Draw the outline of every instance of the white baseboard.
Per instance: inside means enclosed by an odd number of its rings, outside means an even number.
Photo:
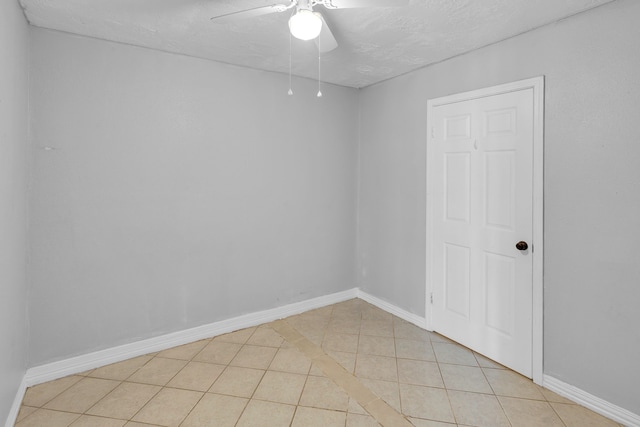
[[[60,378],[149,353],[161,351],[172,347],[258,325],[280,319],[314,309],[355,298],[359,295],[356,287],[352,289],[291,304],[276,308],[248,314],[144,340],[86,354],[46,364],[28,369],[23,382],[29,387],[38,384]]]
[[[22,401],[27,387],[24,377],[19,387],[8,415],[6,420],[5,427],[13,427],[18,417]]]
[[[388,302],[378,298],[363,291],[358,288],[357,297],[385,311],[421,328],[426,329],[426,318],[416,315],[398,307]]]
[[[548,375],[543,375],[543,386],[548,389],[589,409],[628,427],[640,427],[640,415],[635,414],[627,410],[586,392],[585,391]]]

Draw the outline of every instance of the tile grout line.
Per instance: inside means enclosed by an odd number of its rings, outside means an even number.
[[[441,363],[439,359],[436,351],[433,345],[433,343],[430,339],[431,347],[433,351],[435,362],[441,381],[442,381],[443,389],[445,393],[451,414],[454,420],[455,425],[458,425],[459,421],[459,415],[457,415],[455,411],[451,400],[451,396],[443,375],[442,372]],[[475,355],[474,358],[475,361]]]
[[[510,426],[513,426],[513,422],[505,409],[503,404],[498,397],[498,396],[485,371],[483,366],[481,364],[476,352],[472,350],[472,354],[480,370],[492,393],[490,394],[497,400],[498,404],[505,416]]]
[[[267,373],[268,367],[267,367],[262,374],[250,396],[246,398],[247,400],[243,408],[235,422],[234,426],[238,424],[243,415],[244,415],[258,388],[260,383],[261,383]],[[227,363],[223,372],[227,370],[231,365],[233,361],[238,355],[244,346],[247,345],[253,335],[257,332],[258,328],[256,327],[249,337],[243,342],[233,358]],[[212,389],[217,379],[209,388],[210,391]],[[273,362],[273,358],[269,364],[269,365]],[[187,419],[185,418],[181,424]],[[223,374],[221,373],[218,378]]]
[[[369,389],[358,379],[342,367],[339,363],[329,356],[318,346],[310,341],[300,333],[285,320],[278,320],[270,323],[271,327],[321,368],[325,375],[344,390],[348,396],[355,400],[379,423],[384,427],[414,427],[407,419]]]

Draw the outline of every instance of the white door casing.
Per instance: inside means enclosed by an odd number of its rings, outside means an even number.
[[[427,161],[427,319],[429,329],[437,331],[541,383],[542,379],[542,111],[543,81],[542,77],[432,100],[428,102]],[[517,250],[514,244],[523,240],[529,244],[529,250]]]

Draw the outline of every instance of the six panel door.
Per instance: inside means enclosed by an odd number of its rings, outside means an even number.
[[[528,377],[532,377],[532,263],[531,250],[533,203],[533,89],[527,89],[434,107],[430,126],[432,135],[428,148],[428,176],[432,209],[431,241],[433,298],[432,323],[434,330]],[[527,251],[515,247],[519,241],[529,242]]]

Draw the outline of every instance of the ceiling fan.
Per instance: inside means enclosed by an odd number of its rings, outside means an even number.
[[[291,10],[292,14],[289,20],[289,28],[292,35],[300,40],[309,40],[314,39],[320,51],[324,53],[337,48],[338,44],[330,28],[321,13],[314,11],[312,7],[320,5],[329,10],[338,9],[373,7],[396,7],[408,5],[409,0],[290,0],[289,3],[271,5],[252,8],[212,17],[211,20],[233,17],[248,18],[274,13],[280,13]]]

